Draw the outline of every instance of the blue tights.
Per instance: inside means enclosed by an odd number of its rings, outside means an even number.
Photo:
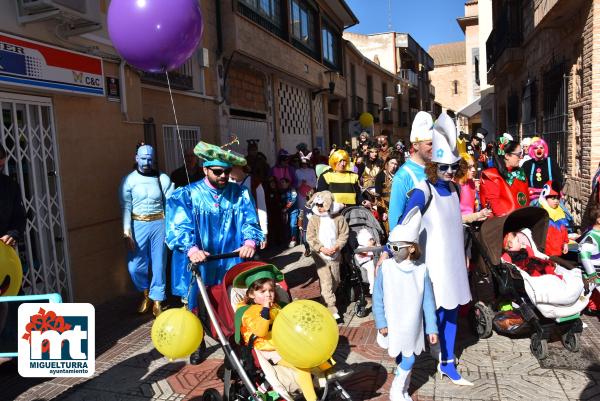
[[[436,311],[438,327],[441,352],[440,369],[452,379],[457,380],[461,378],[460,374],[456,371],[454,349],[457,330],[458,307],[450,310],[440,308]]]

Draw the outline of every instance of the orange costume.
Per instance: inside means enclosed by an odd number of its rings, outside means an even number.
[[[258,350],[269,351],[274,351],[275,348],[271,341],[271,325],[281,309],[280,305],[274,304],[270,309],[270,320],[265,319],[261,316],[262,306],[254,304],[255,305],[250,305],[244,313],[242,318],[241,333],[244,343],[248,345],[253,334],[255,337],[254,344],[254,348]],[[236,306],[236,310],[246,305],[243,301]]]

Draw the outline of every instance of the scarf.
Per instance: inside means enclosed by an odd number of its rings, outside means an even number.
[[[515,179],[525,182],[526,178],[524,173],[522,169],[519,168],[514,170],[507,173],[506,180],[506,181],[510,187],[513,183]]]

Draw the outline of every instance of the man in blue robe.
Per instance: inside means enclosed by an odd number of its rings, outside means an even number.
[[[177,189],[167,201],[166,241],[169,248],[183,253],[190,262],[200,264],[200,271],[204,284],[208,286],[220,284],[227,270],[243,260],[253,257],[257,245],[264,241],[264,236],[261,230],[255,206],[250,194],[246,187],[229,182],[229,175],[233,165],[245,165],[245,159],[230,152],[211,145],[200,142],[194,151],[197,156],[204,159],[203,168],[205,175],[204,179]],[[174,277],[181,277],[177,284],[174,280],[174,293],[176,284],[178,293],[188,304],[188,308],[193,309],[197,306],[198,287],[187,270],[187,259],[172,266]],[[239,257],[212,261],[203,263],[208,255],[231,253],[239,250]],[[190,361],[199,363],[201,358],[197,352],[191,356]],[[187,289],[184,284],[187,279]]]

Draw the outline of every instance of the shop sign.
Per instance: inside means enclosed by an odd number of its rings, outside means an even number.
[[[104,79],[101,58],[95,57],[3,33],[0,33],[0,84],[15,86],[99,96],[104,96]]]

